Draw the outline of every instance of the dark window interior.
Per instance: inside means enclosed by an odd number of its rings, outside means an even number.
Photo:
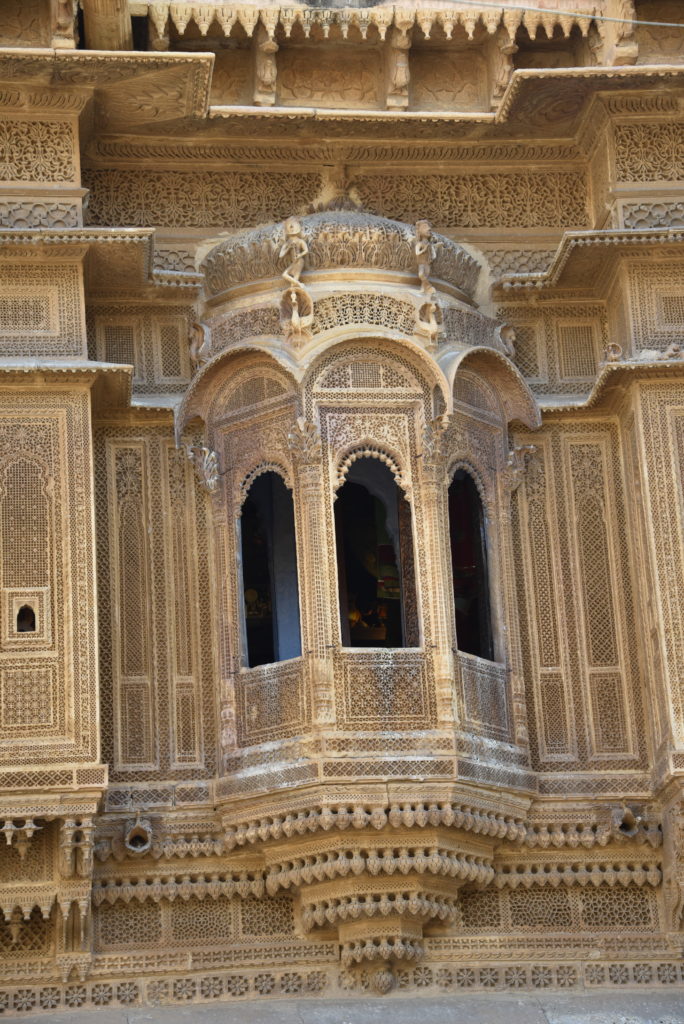
[[[465,470],[457,470],[448,491],[449,522],[457,639],[458,649],[489,660],[493,660],[493,647],[486,547],[486,537],[484,513],[479,493],[472,477]]]
[[[22,605],[18,610],[16,622],[16,632],[21,633],[32,632],[36,632],[36,618],[34,610],[30,605]]]
[[[249,667],[280,661],[301,655],[301,647],[293,497],[278,474],[269,472],[258,477],[252,485],[242,508],[241,521],[242,570],[247,662]]]
[[[353,464],[335,502],[335,516],[342,639],[343,646],[396,648],[419,646],[419,636],[414,571],[413,543],[410,507],[388,468],[376,459],[363,457]]]

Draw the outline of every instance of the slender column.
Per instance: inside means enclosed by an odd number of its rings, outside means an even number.
[[[298,557],[300,585],[302,600],[302,628],[303,650],[312,697],[314,720],[318,725],[334,723],[335,718],[334,687],[334,670],[332,654],[332,612],[327,568],[333,553],[328,550],[324,511],[325,493],[321,441],[316,426],[300,417],[290,433],[288,440],[295,468],[295,502],[298,525]]]
[[[132,50],[132,31],[128,0],[83,0],[84,23],[86,43],[89,49],[102,50]]]
[[[424,516],[426,556],[431,576],[431,584],[423,598],[429,604],[430,636],[425,637],[426,648],[430,650],[434,668],[438,710],[438,721],[441,726],[453,727],[456,719],[454,695],[456,666],[452,648],[453,634],[453,601],[448,570],[449,550],[447,530],[446,487],[446,458],[441,445],[448,419],[443,415],[426,426],[423,438],[422,469],[422,497]]]

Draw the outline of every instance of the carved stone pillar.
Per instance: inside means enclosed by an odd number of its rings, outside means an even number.
[[[321,726],[335,721],[334,674],[332,654],[332,614],[327,567],[333,554],[328,551],[324,512],[325,500],[321,440],[316,426],[300,417],[290,433],[288,440],[295,467],[295,502],[298,525],[298,559],[300,570],[300,592],[303,596],[302,609],[302,642],[312,698],[314,722]]]
[[[213,502],[213,522],[215,543],[217,596],[216,623],[220,693],[220,745],[223,760],[237,749],[237,725],[234,684],[234,676],[239,666],[239,652],[234,630],[230,625],[242,621],[238,601],[237,579],[232,582],[229,568],[237,565],[237,541],[235,525],[231,522],[216,498]]]
[[[255,45],[254,58],[254,86],[253,101],[255,105],[264,106],[274,105],[276,101],[276,88],[277,74],[276,53],[279,48],[271,33],[264,25],[260,23],[254,36]]]
[[[536,450],[535,445],[515,446],[509,453],[505,473],[502,478],[500,501],[501,512],[498,536],[500,575],[503,599],[503,632],[504,658],[510,670],[510,691],[513,731],[513,739],[516,744],[527,747],[529,743],[525,686],[520,648],[517,607],[517,601],[513,571],[514,561],[512,531],[511,502],[514,494],[524,477],[529,459]]]
[[[455,664],[452,647],[453,635],[453,603],[448,567],[450,555],[447,530],[448,512],[446,505],[446,457],[442,448],[442,439],[447,417],[441,416],[425,427],[423,442],[422,473],[422,495],[425,529],[426,558],[431,570],[431,585],[425,598],[429,603],[429,619],[431,626],[431,636],[425,638],[426,647],[430,647],[433,661],[439,725],[453,727],[455,720],[454,694]]]

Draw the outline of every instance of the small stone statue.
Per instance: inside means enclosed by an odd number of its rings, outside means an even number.
[[[300,281],[309,247],[303,233],[300,221],[294,217],[290,217],[283,223],[284,239],[278,254],[280,259],[286,259],[290,261],[281,274],[287,285],[281,297],[280,310],[280,318],[286,341],[297,346],[311,340],[311,327],[314,316],[313,301],[309,292]]]
[[[421,288],[426,295],[434,294],[434,289],[430,281],[431,269],[441,243],[435,243],[432,238],[432,228],[429,220],[418,220],[415,225],[415,238],[414,249],[417,265],[417,273],[421,283]]]
[[[308,245],[303,235],[301,224],[297,218],[291,217],[284,222],[283,228],[285,237],[279,252],[279,258],[292,260],[282,273],[283,278],[292,285],[299,286],[305,259],[309,252]]]

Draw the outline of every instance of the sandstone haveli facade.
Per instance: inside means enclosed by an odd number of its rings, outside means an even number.
[[[294,5],[290,7],[123,0],[8,0],[0,14],[0,832],[0,1012],[17,1013],[284,996],[439,992],[684,986],[684,936],[684,14],[675,0],[538,0],[537,4]]]

